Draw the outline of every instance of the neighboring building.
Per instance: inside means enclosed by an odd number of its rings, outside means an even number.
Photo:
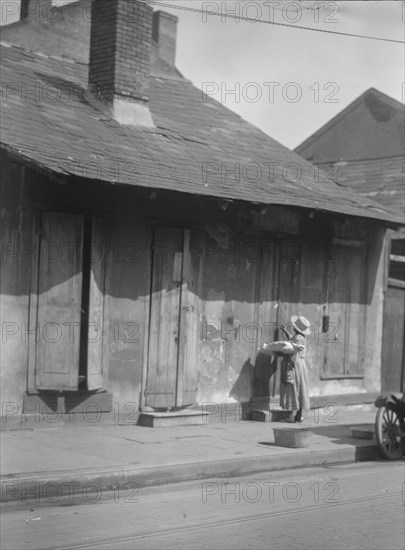
[[[168,409],[278,394],[276,367],[256,354],[260,343],[274,339],[276,323],[285,323],[298,311],[313,322],[307,353],[312,395],[354,394],[379,391],[384,282],[386,277],[387,227],[399,227],[401,216],[332,182],[324,173],[194,87],[174,67],[177,19],[134,0],[98,0],[93,5],[91,31],[84,16],[61,24],[30,20],[3,30],[1,50],[2,88],[1,290],[2,342],[1,354],[2,402],[12,408],[13,403],[32,411],[38,404],[69,411],[91,404],[107,411],[113,405],[136,416],[138,410]],[[76,4],[77,15],[88,2]],[[62,18],[65,8],[52,12]]]
[[[326,163],[340,161],[349,161],[399,156],[403,158],[405,147],[404,120],[404,105],[374,88],[370,88],[318,130],[309,137],[301,144],[294,151],[313,163]]]
[[[373,200],[385,207],[395,210],[405,220],[405,106],[392,98],[374,89],[369,89],[294,150],[305,158],[322,166],[330,176],[344,188],[353,190],[365,197]],[[384,330],[382,360],[382,390],[401,390],[405,382],[405,311],[405,232],[402,227],[399,231],[389,231],[390,243],[388,277],[385,284],[386,297],[384,316]]]

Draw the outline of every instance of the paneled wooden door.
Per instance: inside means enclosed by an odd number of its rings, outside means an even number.
[[[156,227],[154,237],[149,338],[148,365],[145,395],[145,405],[157,409],[165,409],[188,406],[195,402],[198,381],[197,362],[199,335],[199,295],[201,259],[200,233],[187,229]]]
[[[37,268],[37,301],[35,325],[36,336],[35,355],[33,366],[35,373],[35,390],[75,391],[79,389],[79,371],[80,361],[85,362],[81,368],[85,375],[87,390],[96,390],[102,387],[103,310],[104,300],[104,232],[102,219],[94,217],[88,219],[89,237],[84,239],[85,219],[83,215],[57,212],[42,212],[41,216],[39,246],[39,260]],[[85,334],[82,338],[83,318],[85,319]],[[87,310],[83,317],[83,308]],[[82,297],[86,296],[85,305]]]

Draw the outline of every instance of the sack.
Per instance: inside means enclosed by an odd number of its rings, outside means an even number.
[[[294,348],[292,344],[290,342],[286,341],[275,341],[277,342],[267,343],[269,344],[264,344],[260,349],[266,353],[270,354],[281,353],[289,353],[294,352]]]

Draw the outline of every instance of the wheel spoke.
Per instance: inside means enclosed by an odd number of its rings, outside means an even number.
[[[402,417],[396,409],[395,403],[387,403],[385,407],[379,410],[376,419],[376,426],[377,442],[381,450],[387,458],[391,459],[398,458],[402,455],[405,449],[405,443],[400,435],[404,429],[404,425]]]

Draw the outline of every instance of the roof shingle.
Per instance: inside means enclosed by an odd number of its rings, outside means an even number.
[[[342,185],[355,191],[364,196],[372,199],[385,207],[399,210],[405,215],[405,156],[396,156],[394,157],[386,157],[378,159],[371,159],[355,161],[341,161],[334,163],[336,170],[337,181]]]
[[[399,224],[405,223],[400,215],[334,183],[327,175],[213,99],[206,97],[188,81],[178,77],[152,76],[150,84],[150,107],[156,128],[148,129],[120,125],[113,120],[106,111],[89,98],[86,91],[88,67],[85,63],[35,53],[2,43],[1,47],[2,83],[2,118],[1,141],[4,147],[56,173],[78,175],[107,182],[178,191],[206,196],[265,204],[288,205],[386,221]]]

